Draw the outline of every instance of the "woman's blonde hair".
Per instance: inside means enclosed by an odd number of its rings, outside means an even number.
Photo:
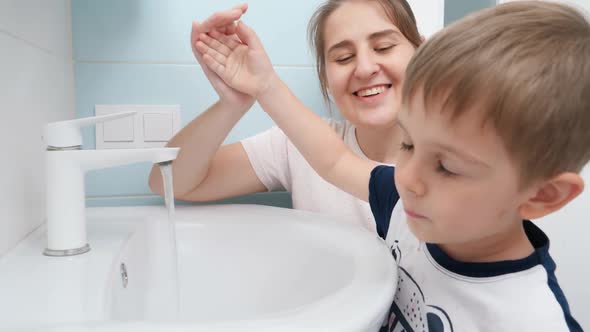
[[[316,68],[320,83],[323,97],[328,103],[329,98],[327,82],[325,52],[325,23],[329,16],[344,3],[356,0],[328,0],[317,9],[310,20],[308,27],[308,38],[314,52],[316,61]],[[417,48],[421,43],[421,37],[418,31],[416,20],[412,10],[406,0],[360,0],[363,1],[374,1],[380,4],[391,21],[410,42]]]

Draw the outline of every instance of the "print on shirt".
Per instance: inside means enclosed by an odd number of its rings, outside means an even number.
[[[384,322],[380,332],[453,332],[453,327],[450,318],[443,309],[435,305],[427,304],[426,299],[419,286],[408,272],[399,265],[402,257],[402,253],[398,245],[398,241],[395,241],[391,248],[392,255],[398,264],[398,284],[393,304],[391,306],[389,314]]]

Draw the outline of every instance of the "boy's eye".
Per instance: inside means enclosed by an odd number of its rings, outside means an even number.
[[[446,168],[444,166],[442,163],[443,162],[438,161],[437,171],[443,175],[446,176],[452,176],[459,175],[455,173],[450,171]]]
[[[413,150],[413,145],[411,144],[409,144],[402,142],[400,147],[401,149],[401,150],[405,151],[409,151]]]

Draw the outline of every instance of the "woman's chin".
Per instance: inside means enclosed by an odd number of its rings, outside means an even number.
[[[355,124],[358,127],[377,128],[381,128],[386,129],[394,127],[395,125],[396,112],[393,112],[391,108],[387,109],[379,108],[380,109],[366,110],[358,114],[357,120]]]

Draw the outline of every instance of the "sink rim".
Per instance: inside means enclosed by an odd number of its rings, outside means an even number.
[[[89,252],[104,259],[108,256],[114,262],[118,252],[135,229],[138,220],[149,217],[161,217],[166,215],[167,211],[162,206],[133,206],[131,207],[106,207],[88,208],[87,212],[89,227],[89,242],[93,249]],[[253,211],[258,211],[263,214],[270,211],[284,213],[302,218],[317,214],[310,212],[258,205],[213,205],[177,206],[177,216],[189,213],[198,213],[217,212],[220,208],[224,214],[234,209]],[[31,249],[40,249],[35,253],[38,257],[33,257],[30,262],[46,259],[46,257],[40,257],[44,244],[43,236],[45,232],[44,225],[30,235],[16,248],[0,258],[0,271],[8,256],[17,251],[26,248],[25,252],[31,253]],[[383,264],[388,264],[391,271],[390,278],[391,282],[385,284],[381,294],[377,294],[370,304],[374,305],[374,308],[386,307],[390,305],[395,289],[395,284],[397,280],[397,268],[393,259],[386,259]],[[97,226],[103,227],[106,217],[115,219],[107,222],[112,226],[118,227],[119,237],[107,243],[102,241],[97,233]],[[374,315],[366,314],[364,318],[362,312],[356,311],[354,317],[348,317],[347,323],[354,324],[355,321],[365,321],[378,318]],[[333,306],[335,299],[329,298],[317,303],[317,308]],[[247,320],[235,321],[240,326],[256,323],[258,325],[262,321],[246,319]],[[285,322],[285,317],[280,315],[274,317],[269,317],[264,321],[271,322],[276,319],[280,322]],[[105,300],[105,294],[98,294],[94,296],[96,301]],[[384,241],[379,240],[384,252],[390,253]],[[301,317],[301,313],[293,315],[290,323],[296,324],[297,317]],[[94,316],[90,320],[104,318],[106,313],[104,307],[102,315]],[[205,326],[199,323],[186,323],[193,327]],[[366,236],[372,236],[378,239],[376,234],[371,234],[367,231]],[[84,261],[85,255],[80,255],[78,260]],[[214,327],[220,324],[214,323],[206,326]],[[324,215],[320,217],[327,219],[335,219]],[[85,319],[77,322],[82,324],[88,321]],[[226,322],[221,325],[233,325]],[[31,244],[30,239],[34,239]]]

